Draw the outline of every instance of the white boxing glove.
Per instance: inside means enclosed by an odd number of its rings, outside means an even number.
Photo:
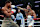
[[[11,5],[11,8],[15,8],[15,5]]]
[[[32,18],[32,16],[30,15],[28,15],[27,18]]]
[[[11,9],[11,13],[16,13],[16,10],[15,9]]]

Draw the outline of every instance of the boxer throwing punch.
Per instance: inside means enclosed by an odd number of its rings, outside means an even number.
[[[27,9],[19,7],[16,8],[18,8],[25,11],[25,13],[27,20],[28,24],[27,22],[28,26],[28,27],[32,27],[34,23],[34,20],[32,19],[36,18],[36,16],[35,11],[31,9],[31,5],[27,5]]]
[[[6,1],[5,5],[2,9],[2,11],[4,14],[4,19],[2,23],[1,27],[19,27],[17,24],[12,21],[11,16],[14,12],[15,11],[11,10],[11,1]]]

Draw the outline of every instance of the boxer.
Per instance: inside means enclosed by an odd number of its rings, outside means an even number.
[[[12,21],[11,16],[14,12],[13,13],[13,8],[11,11],[11,1],[6,1],[5,5],[2,9],[2,13],[4,13],[4,19],[2,23],[1,27],[19,27],[17,24]]]
[[[25,13],[27,20],[28,24],[27,22],[28,26],[28,27],[32,27],[34,23],[34,20],[32,19],[36,18],[36,14],[34,10],[31,9],[31,5],[27,5],[27,9],[19,7],[16,7],[20,9],[20,10],[24,10],[25,12]]]

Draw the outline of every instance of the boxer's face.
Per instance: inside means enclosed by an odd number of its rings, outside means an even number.
[[[18,10],[18,14],[20,11],[21,10]]]
[[[30,10],[30,6],[28,5],[27,4],[27,9]]]
[[[11,6],[11,2],[6,4],[8,5],[6,6]]]
[[[31,6],[27,5],[27,9],[30,9],[30,7]]]

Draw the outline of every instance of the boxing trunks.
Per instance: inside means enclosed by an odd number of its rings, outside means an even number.
[[[27,19],[27,25],[29,26],[33,26],[34,25],[34,21],[32,17],[33,16],[28,15],[29,17]]]
[[[3,19],[1,27],[20,27],[15,23],[13,22],[11,18],[4,18],[4,21]]]

